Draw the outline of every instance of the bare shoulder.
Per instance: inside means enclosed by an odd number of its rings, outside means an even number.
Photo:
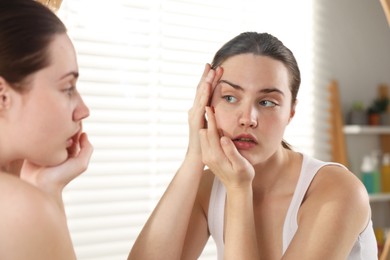
[[[316,210],[318,210],[322,207],[326,207],[331,210],[335,210],[335,214],[347,220],[350,217],[354,219],[356,225],[360,227],[360,231],[363,230],[367,223],[370,216],[370,209],[368,193],[360,180],[351,172],[343,167],[336,165],[327,165],[320,169],[309,188],[304,203]]]
[[[298,221],[298,229],[285,255],[285,259],[347,259],[350,252],[362,231],[366,228],[370,217],[370,209],[368,195],[363,185],[355,175],[342,167],[333,165],[328,165],[321,168],[314,178],[299,209],[297,223]]]
[[[5,208],[10,210],[2,210],[0,214],[5,214],[9,215],[14,214],[16,215],[19,210],[30,210],[39,207],[40,208],[50,201],[44,196],[44,194],[30,184],[26,183],[18,178],[1,172],[0,177],[0,202],[2,206],[9,206]],[[36,212],[38,210],[35,210],[30,213]]]
[[[40,191],[16,177],[5,173],[0,173],[0,204],[2,209],[0,213],[2,217],[12,216],[13,217],[20,215],[19,212],[23,213],[27,210],[30,210],[35,208],[40,209],[45,203],[46,199]],[[35,212],[39,213],[38,210],[33,210],[29,213],[34,214]]]
[[[354,201],[361,202],[365,204],[369,202],[368,198],[368,194],[364,186],[360,180],[351,172],[345,168],[337,165],[328,165],[323,167],[319,170],[310,187],[308,191],[309,194],[313,192],[317,195],[321,195],[325,196],[336,197],[341,200],[345,200],[349,201],[354,197]]]
[[[27,183],[13,176],[2,173],[0,173],[0,218],[2,221],[0,223],[0,259],[74,259],[75,257],[66,223],[66,219],[54,202],[39,190]]]

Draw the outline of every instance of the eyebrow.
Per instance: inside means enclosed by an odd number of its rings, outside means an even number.
[[[270,93],[275,92],[279,93],[284,96],[284,93],[280,90],[274,87],[269,87],[271,88],[267,88],[259,90],[260,93]],[[235,89],[242,91],[244,91],[244,88],[239,85],[233,83],[226,80],[221,80],[217,83],[225,83],[229,85]]]
[[[67,73],[61,77],[60,78],[59,80],[61,80],[69,76],[73,76],[76,80],[79,76],[79,73],[76,71],[72,71],[68,73]]]

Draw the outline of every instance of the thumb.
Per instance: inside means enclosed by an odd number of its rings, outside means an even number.
[[[86,170],[93,152],[93,147],[91,143],[89,141],[86,133],[82,133],[80,136],[79,140],[80,144],[80,150],[77,156],[69,159],[74,165],[75,168],[80,168],[78,169],[82,171],[80,173]]]
[[[231,139],[225,136],[222,136],[220,139],[221,146],[226,156],[234,168],[236,168],[244,163],[244,159],[240,153],[238,151]]]

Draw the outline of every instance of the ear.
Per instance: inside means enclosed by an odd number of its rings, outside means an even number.
[[[2,112],[10,107],[11,101],[11,88],[7,81],[2,77],[0,75],[0,112]]]
[[[295,100],[291,107],[289,122],[290,123],[295,114],[296,106],[298,102],[298,101],[296,98]]]

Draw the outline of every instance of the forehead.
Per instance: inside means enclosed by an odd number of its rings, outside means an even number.
[[[71,71],[78,71],[77,59],[74,47],[68,35],[64,33],[65,34],[58,34],[54,36],[53,40],[50,44],[49,47],[50,65],[51,69],[60,74],[65,73]]]
[[[63,76],[72,72],[78,72],[78,68],[76,54],[72,43],[68,36],[64,33],[65,34],[58,34],[54,35],[52,40],[49,44],[47,48],[47,53],[49,62],[48,66],[35,72],[27,77],[25,81],[26,87],[35,89],[37,88],[32,86],[37,86],[48,85],[45,83],[49,83],[51,85],[59,81]]]
[[[289,74],[287,69],[283,63],[270,57],[250,54],[241,54],[229,58],[220,66],[224,68],[222,78],[239,85],[244,88],[252,87],[259,88],[265,88],[274,87],[283,90],[283,92],[289,92]]]

